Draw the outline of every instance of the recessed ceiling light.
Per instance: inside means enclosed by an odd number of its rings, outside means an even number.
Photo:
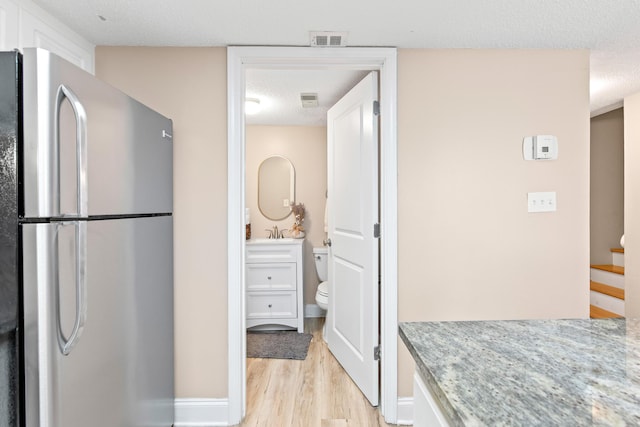
[[[246,98],[245,103],[245,113],[251,115],[258,113],[261,109],[260,100],[256,98]]]

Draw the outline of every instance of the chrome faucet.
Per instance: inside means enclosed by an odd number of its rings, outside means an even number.
[[[279,239],[284,238],[284,229],[283,231],[279,231],[277,226],[275,224],[272,229],[266,229],[264,230],[269,232],[268,239]]]

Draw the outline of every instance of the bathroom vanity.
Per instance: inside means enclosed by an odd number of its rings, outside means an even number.
[[[255,330],[274,330],[295,328],[301,334],[304,330],[303,291],[303,259],[302,255],[303,239],[282,238],[278,239],[253,239],[246,242],[246,257],[245,261],[246,275],[246,326]]]

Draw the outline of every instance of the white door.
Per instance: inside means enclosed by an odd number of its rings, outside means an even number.
[[[378,239],[374,237],[374,226],[378,221],[378,119],[374,106],[378,98],[378,77],[376,72],[371,72],[328,111],[328,205],[329,227],[328,236],[331,242],[329,261],[329,308],[327,316],[326,336],[328,347],[373,406],[377,406],[379,398],[379,363],[373,351],[379,341],[378,298]]]

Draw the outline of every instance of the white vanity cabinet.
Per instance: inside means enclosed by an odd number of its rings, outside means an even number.
[[[302,255],[303,239],[258,239],[246,241],[245,277],[246,289],[246,327],[262,330],[272,330],[296,328],[301,334],[304,330],[303,293],[303,260]]]

